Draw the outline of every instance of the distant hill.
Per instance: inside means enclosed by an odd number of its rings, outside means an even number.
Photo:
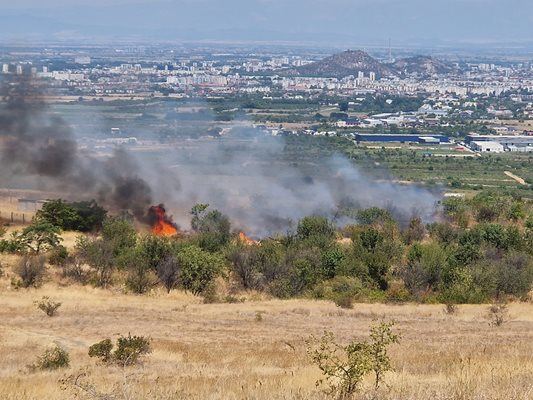
[[[320,61],[314,62],[304,66],[292,68],[281,72],[282,76],[324,77],[343,78],[352,75],[356,77],[359,71],[363,72],[367,78],[370,72],[375,72],[377,78],[392,76],[403,76],[415,74],[426,76],[436,74],[446,74],[452,72],[453,68],[442,61],[429,56],[415,56],[398,60],[391,64],[385,64],[372,57],[368,53],[359,50],[355,51],[350,50],[330,56]]]
[[[400,59],[393,63],[392,66],[400,75],[409,75],[414,74],[423,75],[444,74],[452,72],[452,67],[442,61],[429,56],[415,56],[407,58]]]
[[[320,61],[303,66],[294,68],[284,71],[283,75],[292,76],[321,77],[326,77],[343,78],[352,75],[357,76],[359,71],[364,72],[367,77],[370,72],[375,72],[377,77],[390,76],[396,74],[391,68],[375,59],[365,52],[360,50],[354,51],[349,50],[326,58]]]

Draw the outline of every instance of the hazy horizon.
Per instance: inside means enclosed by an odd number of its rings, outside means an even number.
[[[455,0],[431,2],[420,0],[288,0],[230,0],[223,2],[212,0],[107,0],[50,0],[44,3],[36,0],[27,0],[3,5],[0,14],[0,32],[4,41],[63,40],[84,38],[129,39],[142,41],[159,40],[254,42],[324,44],[331,46],[386,46],[390,38],[396,46],[483,46],[513,43],[520,47],[533,45],[533,3],[526,0]]]

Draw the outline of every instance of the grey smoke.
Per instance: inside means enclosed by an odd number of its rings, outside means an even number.
[[[146,213],[152,204],[163,202],[181,226],[188,226],[190,219],[189,209],[196,203],[207,203],[229,216],[235,228],[243,230],[253,237],[263,237],[287,230],[303,217],[310,215],[323,215],[336,220],[339,225],[350,221],[338,216],[339,207],[363,208],[377,206],[391,209],[396,217],[403,221],[416,214],[426,221],[432,220],[436,202],[441,196],[419,187],[402,185],[388,181],[378,181],[360,172],[351,162],[341,155],[304,161],[286,159],[286,139],[282,137],[269,137],[250,128],[234,129],[229,138],[182,142],[179,148],[154,155],[117,149],[110,157],[96,156],[80,149],[70,127],[59,117],[51,116],[34,85],[27,78],[17,82],[3,85],[7,105],[0,115],[0,139],[3,143],[0,164],[3,174],[37,177],[42,189],[49,191],[55,190],[79,198],[94,198],[114,211],[129,210],[140,220],[146,221]]]
[[[180,191],[172,192],[169,210],[182,210],[176,217],[180,225],[186,225],[189,218],[187,207],[197,202],[207,203],[227,214],[236,228],[243,230],[253,237],[261,237],[284,232],[302,218],[309,215],[322,215],[336,220],[339,225],[353,221],[338,217],[337,213],[340,207],[364,208],[376,206],[390,209],[398,220],[404,224],[414,215],[420,216],[426,221],[432,220],[436,209],[435,205],[441,195],[414,185],[403,185],[389,181],[378,181],[361,173],[349,160],[340,155],[295,165],[283,159],[286,144],[284,137],[268,137],[250,129],[247,137],[240,140],[236,138],[207,141],[193,150],[174,152],[168,156],[169,168],[181,183]]]

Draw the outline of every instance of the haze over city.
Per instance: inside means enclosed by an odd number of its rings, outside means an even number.
[[[3,4],[0,14],[0,31],[4,40],[45,39],[61,39],[90,37],[100,40],[136,39],[140,41],[205,40],[211,41],[300,43],[339,46],[345,45],[384,46],[391,37],[395,46],[481,46],[512,43],[519,47],[532,45],[533,31],[533,3],[527,0],[457,0],[437,1],[415,0],[230,0],[157,0],[153,1],[131,0],[90,1],[78,0],[73,1],[53,0],[44,2],[27,0]]]

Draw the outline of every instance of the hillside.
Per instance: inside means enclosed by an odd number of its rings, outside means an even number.
[[[349,50],[344,52],[330,56],[320,61],[285,71],[284,75],[291,76],[322,77],[326,77],[343,78],[352,75],[357,76],[359,71],[363,71],[367,77],[370,72],[375,72],[377,77],[389,76],[394,75],[394,71],[365,52],[360,50],[354,51]]]
[[[423,75],[444,74],[449,73],[453,70],[449,65],[439,60],[429,56],[415,56],[398,60],[392,65],[396,71],[402,75],[409,75],[414,74]]]
[[[386,64],[382,63],[365,52],[359,50],[355,51],[350,50],[330,56],[320,61],[315,62],[299,67],[288,69],[280,74],[284,76],[329,77],[340,79],[351,75],[356,76],[361,70],[368,78],[369,72],[375,72],[377,78],[392,76],[403,76],[417,74],[415,75],[427,76],[435,74],[446,74],[452,72],[452,67],[444,62],[435,58],[428,56],[416,56],[400,59],[392,64]]]

